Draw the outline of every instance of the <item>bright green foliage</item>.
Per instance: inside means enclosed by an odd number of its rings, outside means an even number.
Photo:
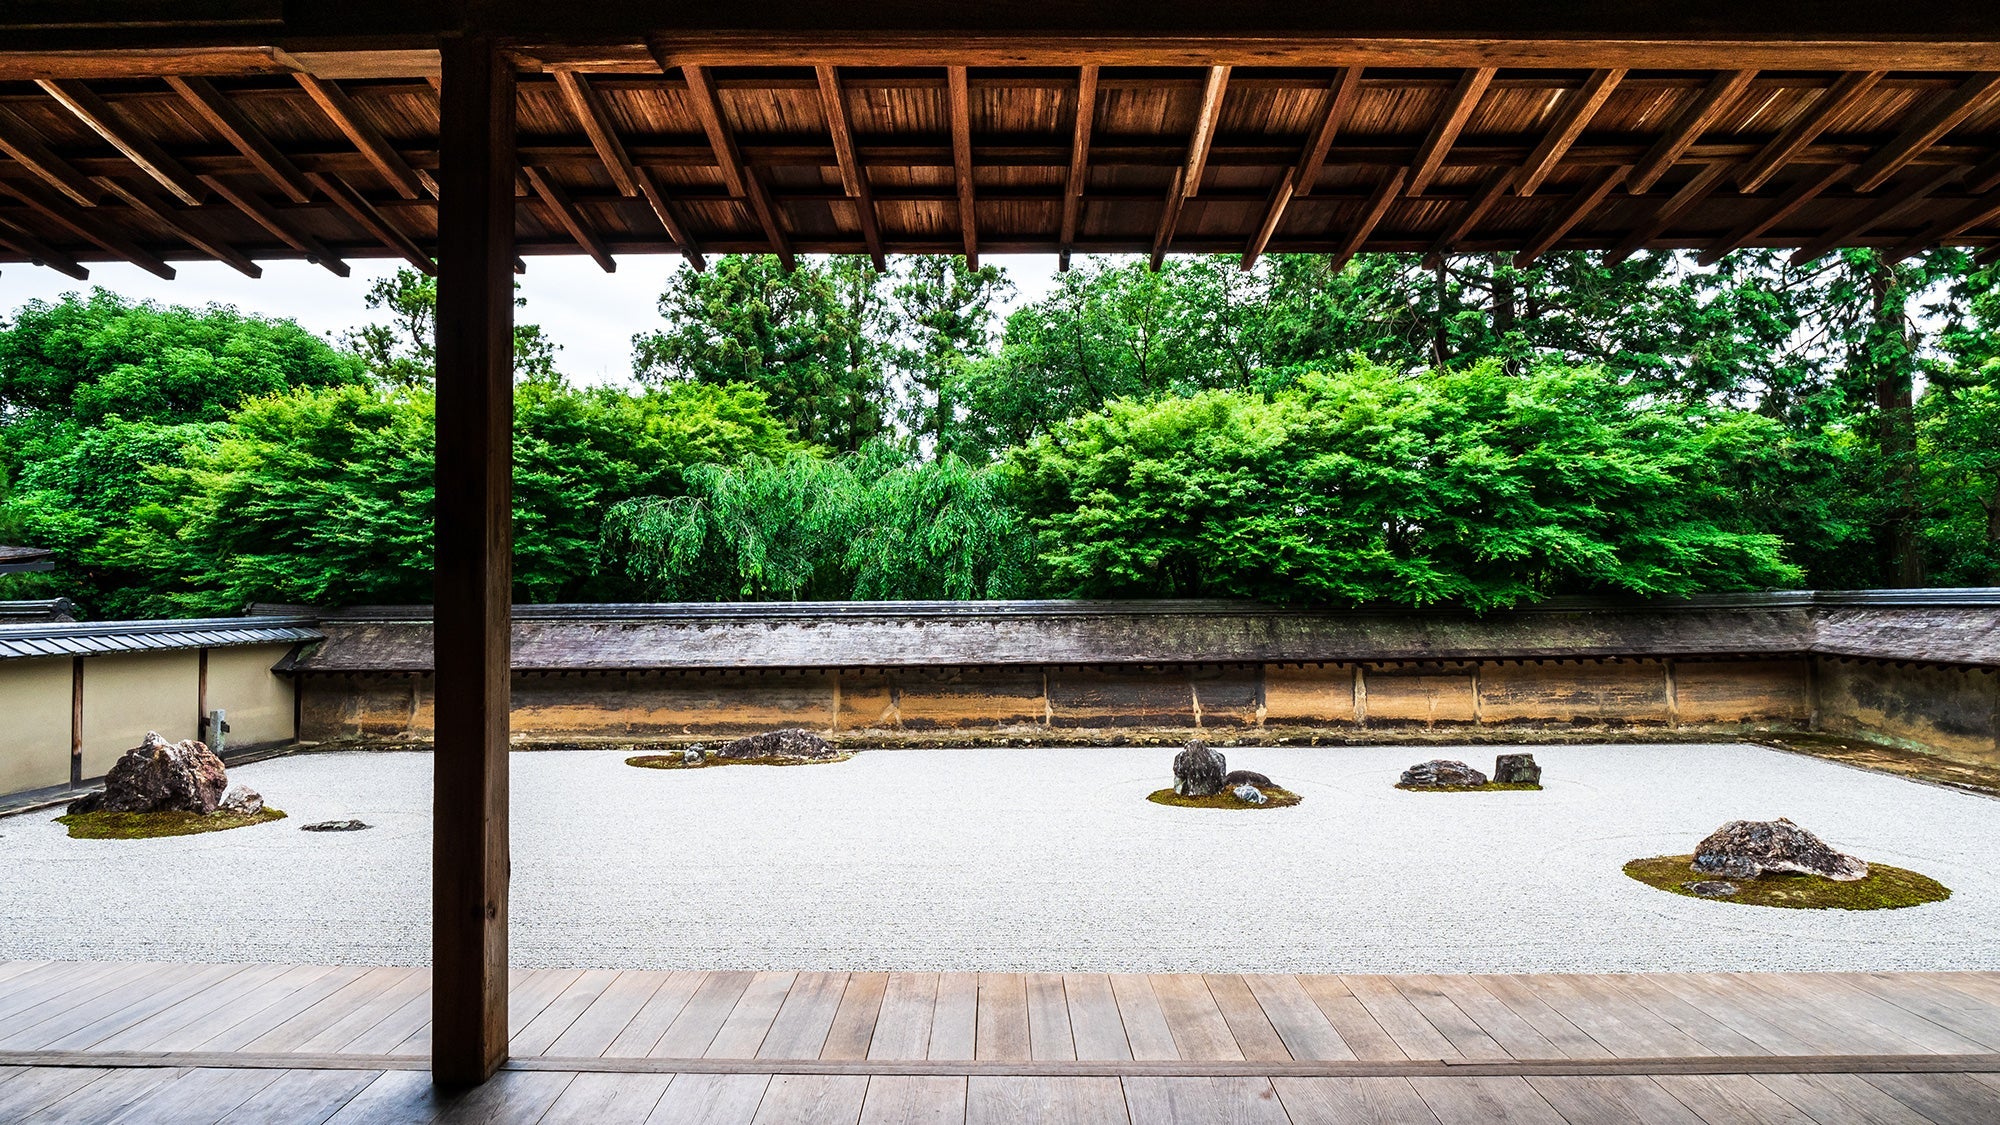
[[[939,453],[949,452],[955,439],[959,414],[956,391],[964,384],[966,366],[986,352],[994,302],[1005,297],[1012,287],[998,267],[971,268],[962,256],[913,257],[902,262],[892,288],[902,340],[892,351],[895,369],[905,385],[904,422],[910,433]]]
[[[372,376],[385,387],[409,389],[435,386],[436,372],[435,336],[438,292],[437,278],[401,267],[393,275],[375,280],[365,298],[366,308],[386,312],[390,322],[367,324],[345,335],[345,345],[361,359]],[[536,323],[514,324],[513,370],[518,383],[561,382],[554,355],[559,348]],[[526,306],[525,298],[515,297],[516,309]]]
[[[1492,360],[1465,370],[1406,375],[1363,364],[1338,375],[1312,375],[1271,396],[1218,392],[1148,403],[1121,401],[1062,426],[1009,456],[1052,588],[1072,596],[1242,596],[1284,602],[1459,604],[1481,609],[1531,602],[1557,592],[1669,595],[1782,586],[1797,580],[1775,537],[1746,529],[1718,466],[1743,460],[1758,443],[1778,440],[1776,425],[1752,415],[1645,404],[1600,371],[1543,366],[1512,376]]]
[[[1993,364],[1994,381],[1966,387],[1934,389],[1923,397],[1917,408],[1918,444],[1924,470],[1923,496],[1930,518],[1923,529],[1931,557],[1938,561],[1933,576],[1941,585],[2000,585],[2000,361]]]

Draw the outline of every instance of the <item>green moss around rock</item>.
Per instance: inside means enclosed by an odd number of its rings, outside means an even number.
[[[681,754],[658,754],[634,756],[625,760],[627,765],[650,769],[673,770],[693,770],[732,765],[792,766],[824,764],[846,761],[854,756],[853,752],[842,752],[832,757],[815,759],[804,759],[783,757],[729,758],[710,757],[698,764],[687,764]]]
[[[1810,874],[1769,874],[1749,879],[1722,879],[1692,871],[1692,854],[1636,859],[1624,865],[1625,875],[1653,887],[1683,896],[1727,904],[1803,909],[1877,910],[1917,906],[1947,899],[1953,893],[1935,880],[1913,871],[1871,862],[1867,878],[1843,883]],[[1686,885],[1705,880],[1727,881],[1738,888],[1736,895],[1717,897],[1695,895]]]
[[[1409,792],[1432,792],[1453,793],[1515,791],[1541,791],[1544,787],[1537,783],[1513,783],[1490,782],[1479,786],[1414,786],[1398,784],[1395,788]]]
[[[121,812],[102,811],[61,816],[53,819],[67,827],[69,836],[74,839],[140,839],[192,835],[240,828],[285,818],[286,814],[280,810],[267,806],[257,813],[248,815],[226,811],[204,814],[183,811]]]
[[[1148,795],[1147,799],[1153,803],[1175,807],[1240,810],[1264,810],[1298,805],[1303,800],[1300,795],[1276,786],[1264,787],[1258,789],[1269,799],[1264,805],[1245,804],[1228,791],[1208,796],[1183,796],[1168,788],[1158,790]]]

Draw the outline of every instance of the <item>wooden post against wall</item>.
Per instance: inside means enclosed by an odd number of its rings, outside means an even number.
[[[489,37],[470,35],[445,40],[442,53],[437,360],[433,982],[433,1074],[440,1086],[483,1083],[504,1062],[507,1047],[508,769],[511,562],[512,302],[515,174],[513,74]]]

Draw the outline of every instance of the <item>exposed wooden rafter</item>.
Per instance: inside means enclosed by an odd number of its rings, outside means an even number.
[[[1634,168],[1627,180],[1628,190],[1634,194],[1644,194],[1698,142],[1706,131],[1737,102],[1757,74],[1753,69],[1721,72],[1686,108]]]
[[[1566,96],[1555,121],[1522,167],[1514,187],[1518,195],[1532,196],[1545,179],[1558,165],[1627,73],[1622,67],[1594,70],[1582,87]]]
[[[866,170],[861,165],[854,145],[851,118],[838,69],[832,66],[815,67],[822,104],[846,196],[851,201],[871,260],[878,271],[885,271],[887,266],[870,184]]]
[[[1605,264],[1614,265],[1628,258],[1671,227],[1716,190],[1726,178],[1732,167],[1725,162],[1717,161],[1706,166],[1678,190],[1648,218],[1637,226],[1606,255]]]
[[[1789,217],[1811,200],[1849,175],[1855,165],[1843,164],[1824,169],[1819,174],[1807,176],[1789,190],[1769,209],[1743,223],[1722,238],[1710,244],[1699,256],[1700,265],[1710,265],[1727,254],[1743,247]]]
[[[541,168],[529,165],[521,168],[521,173],[539,199],[555,216],[558,222],[587,254],[607,273],[616,271],[616,262],[584,216],[579,211],[567,192]]]
[[[150,197],[147,192],[133,185],[123,184],[110,177],[99,177],[98,184],[136,210],[148,216],[194,248],[254,279],[262,276],[262,268],[244,253],[203,229],[201,217],[190,213],[177,212],[168,204]]]
[[[56,270],[79,281],[89,280],[89,271],[72,257],[48,246],[33,234],[8,221],[5,217],[0,217],[0,247],[27,258],[31,263]]]
[[[419,199],[433,184],[426,184],[419,174],[381,134],[361,116],[359,108],[338,84],[301,71],[293,76],[313,101],[342,134],[359,150],[393,190],[406,199]]]
[[[1296,169],[1287,169],[1274,189],[1259,227],[1247,245],[1240,259],[1240,268],[1245,271],[1251,271],[1267,246],[1285,212],[1287,206],[1293,196],[1298,173]]]
[[[608,107],[584,74],[562,68],[555,73],[555,81],[616,187],[627,198],[642,197],[666,232],[697,272],[705,268],[705,259],[649,171],[636,166],[619,137]]]
[[[0,151],[32,172],[76,203],[86,207],[95,206],[98,195],[96,187],[86,175],[47,148],[30,129],[9,111],[0,108]]]
[[[1869,158],[1855,174],[1854,189],[1861,192],[1873,191],[1965,120],[2000,101],[2000,73],[1990,72],[1974,75],[1955,89],[1936,98],[1887,145]]]
[[[1419,197],[1427,190],[1497,72],[1495,67],[1479,67],[1464,72],[1447,98],[1443,110],[1420,146],[1407,184],[1408,194]]]
[[[1407,169],[1397,168],[1375,188],[1369,197],[1357,222],[1346,232],[1333,256],[1329,267],[1332,272],[1338,273],[1358,252],[1394,203],[1401,192]]]
[[[283,218],[265,201],[252,192],[235,187],[222,178],[211,175],[202,175],[202,182],[287,245],[306,255],[307,259],[341,277],[350,276],[350,268],[341,258],[313,236],[297,229]]]
[[[1058,269],[1066,272],[1070,266],[1072,246],[1081,215],[1082,201],[1087,182],[1089,154],[1096,107],[1099,70],[1095,64],[1087,64],[1079,68],[1069,170],[1064,192],[1062,217],[1058,237]]]
[[[1886,75],[1885,71],[1846,72],[1784,130],[1737,170],[1736,183],[1739,191],[1747,194],[1758,190],[1820,136],[1836,120],[1866,97]]]
[[[104,229],[105,220],[100,207],[80,212],[62,198],[27,184],[0,180],[0,191],[14,197],[46,221],[61,227],[113,256],[165,279],[172,280],[176,275],[175,269],[162,259],[121,235]]]
[[[948,66],[947,71],[947,113],[950,125],[958,217],[966,262],[969,268],[978,269],[978,240],[973,155],[971,143],[970,101],[968,72],[965,66]]]
[[[1911,182],[1880,200],[1866,200],[1861,207],[1862,214],[1835,226],[1796,251],[1791,259],[1792,266],[1804,265],[1843,245],[1858,239],[1880,226],[1895,222],[1935,192],[1963,178],[1965,168],[1946,168]]]
[[[1886,256],[1891,263],[1900,261],[1933,246],[1944,244],[1977,227],[2000,220],[2000,188],[1995,188],[1968,203],[1957,211],[1925,228],[1922,232],[1894,248]]]
[[[131,126],[104,100],[80,81],[42,79],[36,84],[154,180],[188,205],[200,205],[204,189],[197,179],[177,160],[167,154],[160,144]]]
[[[293,203],[302,204],[311,200],[311,188],[296,165],[273,145],[249,119],[204,78],[169,76],[164,79],[198,114],[256,168],[269,183]]]
[[[1523,268],[1551,248],[1599,207],[1614,188],[1628,176],[1630,167],[1615,167],[1600,170],[1584,188],[1577,192],[1527,243],[1514,259],[1515,268]]]
[[[308,180],[369,234],[386,248],[401,256],[425,275],[436,275],[436,263],[406,235],[392,224],[368,201],[345,182],[332,175],[308,172]]]
[[[1503,168],[1491,174],[1469,205],[1462,208],[1450,227],[1433,242],[1425,257],[1426,268],[1433,268],[1443,259],[1455,253],[1458,243],[1465,239],[1505,196],[1518,170],[1514,168]]]
[[[1231,68],[1226,66],[1214,66],[1207,69],[1201,102],[1190,138],[1184,163],[1173,176],[1152,247],[1151,268],[1159,269],[1172,243],[1186,200],[1197,195],[1213,144]]]
[[[1241,262],[1242,270],[1252,269],[1272,238],[1290,203],[1297,196],[1310,194],[1340,128],[1350,114],[1359,90],[1362,67],[1343,68],[1329,85],[1327,105],[1312,136],[1295,165],[1284,173],[1273,191],[1258,229],[1245,249]]]
[[[746,200],[753,217],[762,229],[768,244],[787,270],[795,268],[796,260],[790,240],[782,228],[775,205],[754,169],[745,162],[732,132],[722,115],[712,73],[706,66],[689,65],[682,68],[689,105],[703,127],[725,184],[734,196]]]

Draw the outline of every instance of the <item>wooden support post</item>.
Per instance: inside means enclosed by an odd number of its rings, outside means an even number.
[[[512,72],[491,38],[476,35],[446,39],[442,52],[437,359],[434,832],[433,863],[433,1076],[441,1086],[483,1083],[504,1061],[507,1049],[508,777],[511,584],[512,274],[514,258],[515,104]]]

